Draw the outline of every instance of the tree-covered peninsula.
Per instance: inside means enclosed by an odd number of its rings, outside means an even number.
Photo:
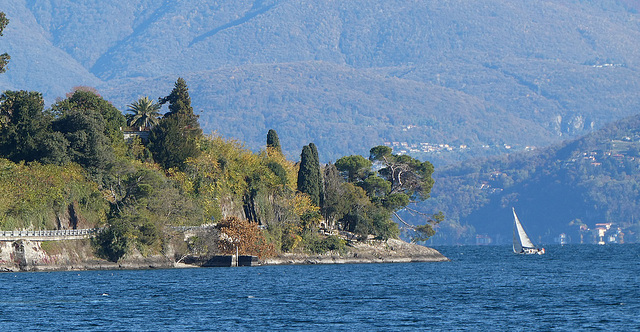
[[[90,242],[92,253],[115,263],[130,254],[172,256],[176,261],[188,257],[236,253],[268,257],[284,253],[305,253],[344,252],[350,243],[373,238],[383,240],[399,237],[399,228],[392,218],[411,203],[428,198],[433,184],[433,165],[404,155],[396,155],[386,146],[373,147],[370,156],[347,156],[325,165],[320,164],[319,151],[313,142],[302,148],[299,162],[285,159],[276,130],[266,133],[265,148],[258,153],[251,152],[238,141],[215,134],[203,134],[193,108],[185,80],[179,78],[171,92],[155,101],[146,96],[131,102],[125,115],[91,88],[79,87],[46,109],[41,93],[24,91],[4,91],[0,97],[0,189],[4,194],[0,199],[0,230],[43,230],[97,228],[99,232]],[[420,227],[409,226],[420,240],[434,234],[431,225],[441,219],[433,215]],[[211,230],[187,235],[183,229]],[[163,104],[169,109],[160,116]]]

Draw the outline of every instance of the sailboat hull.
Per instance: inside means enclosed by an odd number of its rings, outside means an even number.
[[[537,249],[539,248],[523,248],[522,251],[518,252],[513,252],[520,254],[535,254],[540,255],[545,254],[545,249],[543,248]]]

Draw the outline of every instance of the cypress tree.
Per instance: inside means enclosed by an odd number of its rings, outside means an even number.
[[[185,128],[186,124],[184,117],[177,116],[173,117],[163,118],[158,125],[150,131],[148,148],[153,153],[153,159],[165,169],[176,167],[181,168],[186,160],[191,157],[197,157],[200,153],[195,139],[185,134]]]
[[[316,171],[317,175],[318,197],[318,206],[321,207],[324,202],[324,189],[323,178],[322,173],[320,167],[320,163],[318,151],[316,146],[314,143],[310,143],[309,146],[312,152],[314,158],[313,167]]]
[[[324,170],[324,198],[322,208],[322,213],[329,226],[333,227],[338,216],[342,199],[341,190],[342,180],[337,169],[334,164],[328,163]]]
[[[184,129],[190,130],[190,135],[196,138],[200,138],[202,135],[202,131],[199,125],[198,116],[194,114],[189,93],[188,92],[188,88],[184,79],[178,78],[171,93],[167,96],[163,98],[159,98],[159,104],[162,105],[169,102],[169,112],[164,114],[163,118],[176,117],[182,117],[181,123],[182,122],[188,126]]]
[[[302,148],[300,167],[298,174],[298,190],[309,195],[313,204],[318,205],[320,204],[319,191],[319,180],[318,176],[319,174],[318,169],[313,165],[318,165],[313,153],[312,148],[307,145]]]
[[[311,150],[313,156],[317,164],[318,163],[319,165],[319,157],[317,148],[315,144],[313,143],[309,143],[309,147]]]
[[[267,134],[267,150],[272,150],[278,152],[278,153],[282,153],[279,138],[276,131],[274,129],[270,129]]]

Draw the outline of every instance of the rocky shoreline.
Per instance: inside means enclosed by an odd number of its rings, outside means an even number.
[[[386,241],[371,241],[350,243],[345,252],[332,252],[316,255],[312,255],[301,253],[284,253],[277,256],[259,260],[258,265],[294,265],[317,264],[353,264],[378,263],[442,262],[450,260],[434,249],[394,239],[390,239]],[[36,242],[30,243],[26,242],[24,247],[28,248],[24,252],[22,258],[8,260],[0,259],[0,272],[15,272],[38,271],[44,272],[57,271],[113,270],[161,269],[180,268],[196,268],[201,266],[197,263],[191,264],[177,263],[167,256],[157,255],[145,257],[139,254],[134,254],[116,263],[96,258],[89,255],[77,255],[77,253],[67,253],[56,255],[47,255]]]
[[[386,241],[370,241],[353,243],[350,247],[348,252],[344,253],[330,253],[318,255],[312,255],[289,253],[282,254],[272,258],[267,258],[261,261],[261,265],[285,265],[308,264],[345,264],[368,263],[399,263],[422,262],[442,262],[450,260],[435,249],[405,242],[397,239],[390,239]]]

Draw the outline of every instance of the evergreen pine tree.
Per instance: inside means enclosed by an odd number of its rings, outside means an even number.
[[[194,114],[189,93],[188,92],[188,88],[184,79],[178,78],[171,93],[167,96],[159,99],[159,104],[162,105],[169,103],[169,112],[165,113],[163,117],[167,118],[175,116],[181,116],[185,118],[183,120],[187,126],[185,129],[191,131],[191,135],[195,135],[198,139],[202,135],[202,131],[199,125],[198,116]]]
[[[189,158],[198,156],[200,152],[197,143],[202,136],[202,131],[198,122],[198,118],[193,112],[186,82],[182,78],[178,78],[172,91],[168,96],[159,99],[160,104],[169,103],[169,110],[160,121],[158,125],[153,128],[149,136],[149,149],[152,153],[155,161],[162,165],[165,169],[184,166],[184,162]]]

